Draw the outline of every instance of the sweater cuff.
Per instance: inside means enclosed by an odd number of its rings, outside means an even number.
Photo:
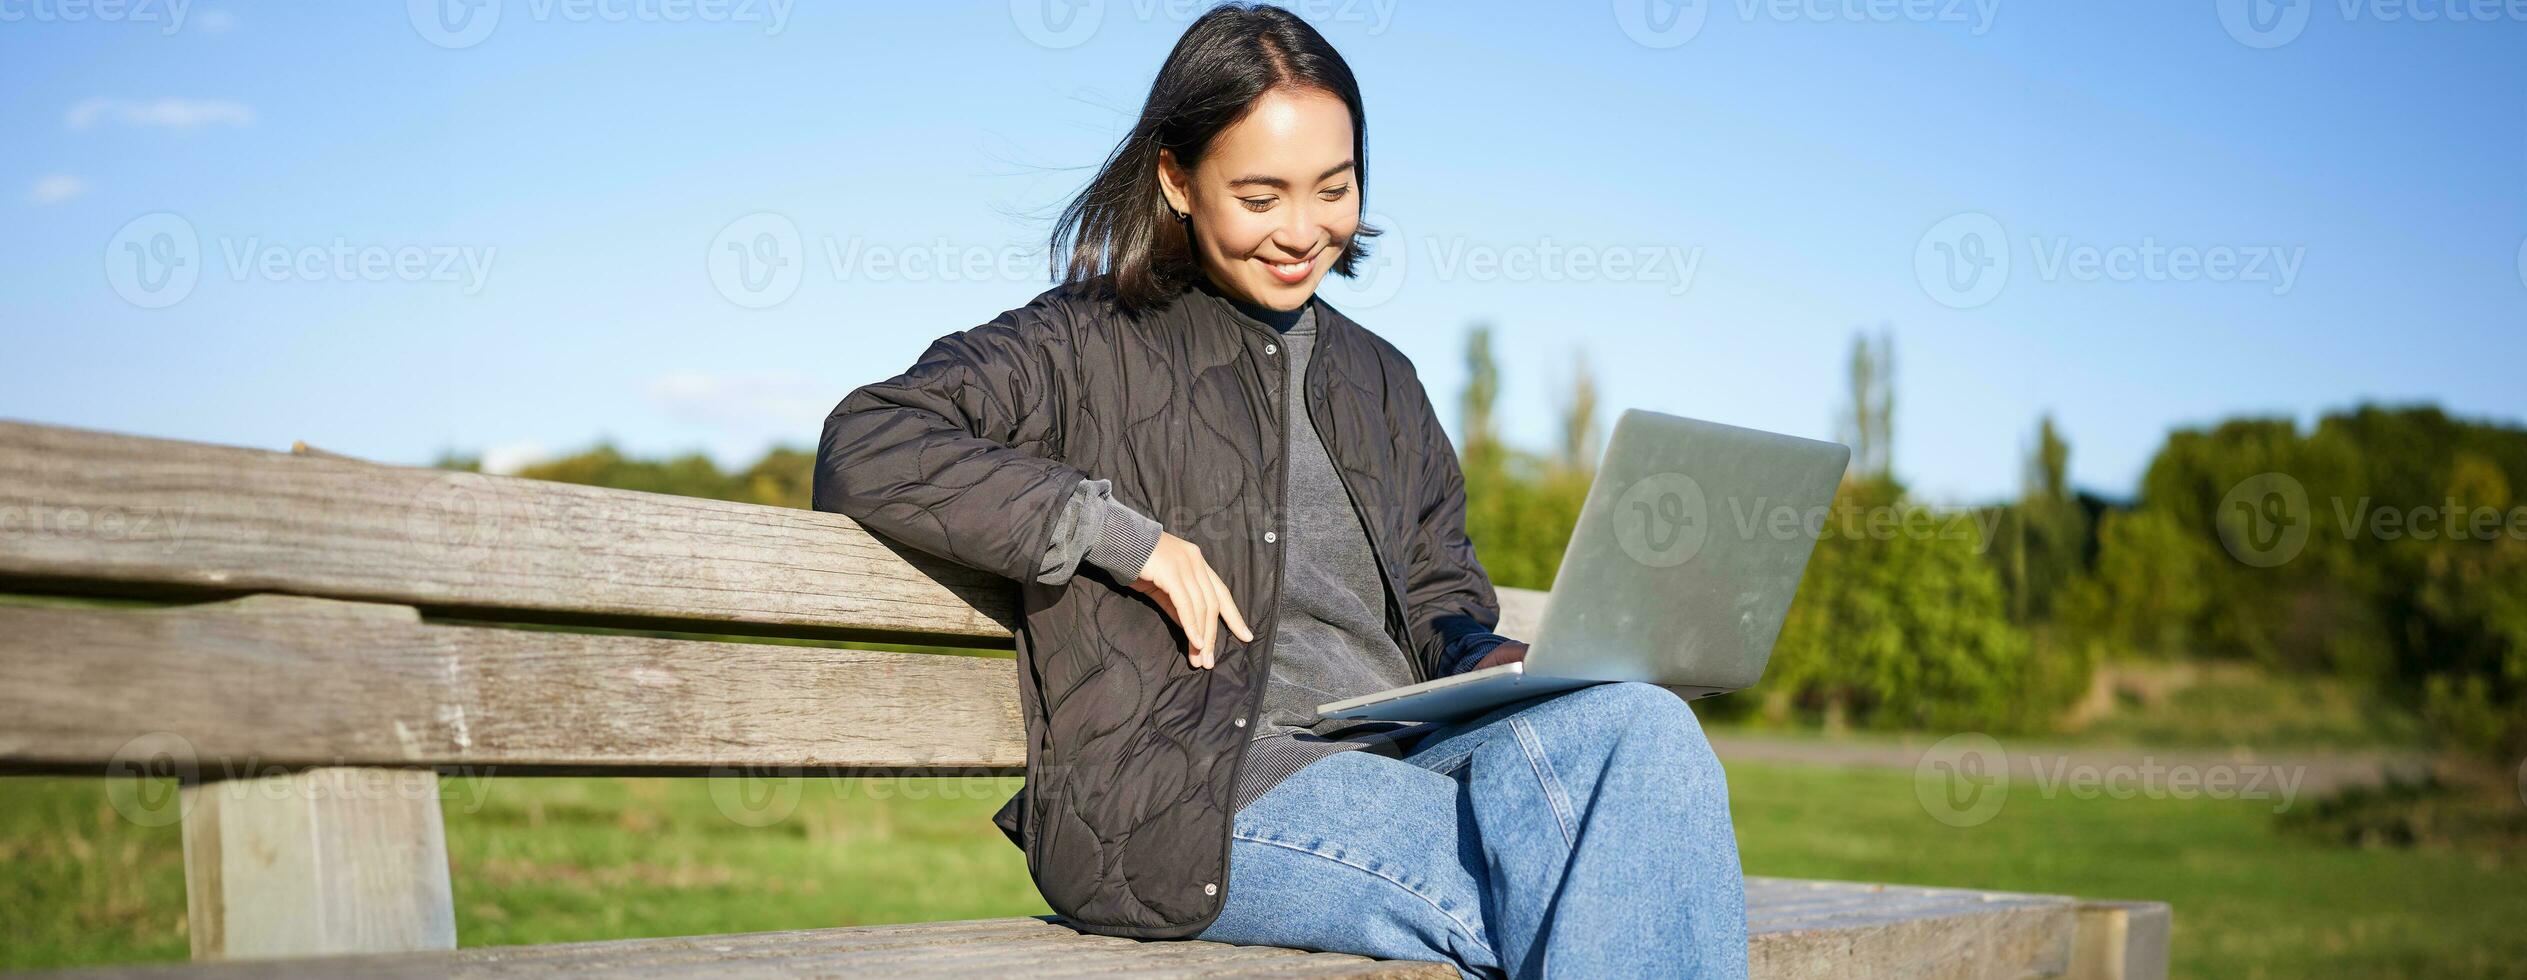
[[[1098,497],[1092,505],[1094,515],[1093,532],[1085,558],[1086,562],[1104,571],[1119,584],[1130,585],[1139,579],[1140,573],[1161,537],[1164,529],[1158,522],[1109,497]]]
[[[1480,659],[1511,638],[1495,633],[1486,633],[1467,637],[1451,663],[1442,671],[1441,676],[1451,676],[1470,671]]]

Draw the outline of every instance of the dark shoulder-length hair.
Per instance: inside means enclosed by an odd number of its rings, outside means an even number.
[[[1262,95],[1277,88],[1321,90],[1341,100],[1349,109],[1353,132],[1356,193],[1365,208],[1366,173],[1365,116],[1359,88],[1347,63],[1316,30],[1283,8],[1264,4],[1226,3],[1207,12],[1190,25],[1158,71],[1139,118],[1084,190],[1065,207],[1052,232],[1050,247],[1053,277],[1065,285],[1087,284],[1104,277],[1114,299],[1127,310],[1145,309],[1173,298],[1200,275],[1188,238],[1188,223],[1177,219],[1163,194],[1157,172],[1161,149],[1170,151],[1189,173],[1217,135],[1246,115]],[[1332,265],[1331,272],[1350,278],[1377,230],[1363,224]]]

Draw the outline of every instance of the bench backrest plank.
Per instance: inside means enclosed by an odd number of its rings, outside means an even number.
[[[778,767],[820,772],[1018,772],[1024,765],[1024,733],[1009,659],[427,624],[411,608],[278,596],[148,611],[0,606],[0,769],[87,771],[134,750],[175,750],[214,775],[313,765],[464,767],[514,774],[542,772],[706,773],[715,767]],[[160,731],[183,740],[134,746],[133,740]]]
[[[414,606],[427,612],[499,620],[735,633],[887,639],[1006,647],[1012,621],[1014,593],[1003,580],[882,542],[840,515],[725,502],[0,422],[0,581],[43,590],[186,597],[273,592]]]

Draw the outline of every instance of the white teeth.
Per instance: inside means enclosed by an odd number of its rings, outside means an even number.
[[[1273,268],[1287,275],[1297,275],[1304,271],[1309,265],[1303,261],[1295,264],[1272,264]]]

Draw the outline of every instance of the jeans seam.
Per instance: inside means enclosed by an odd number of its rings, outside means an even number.
[[[1554,772],[1537,735],[1524,719],[1512,718],[1511,727],[1528,759],[1548,805],[1554,814],[1565,841],[1566,847],[1575,847],[1576,838],[1571,828],[1572,815],[1568,813],[1566,802],[1561,792],[1558,777]]]
[[[1232,833],[1235,839],[1266,846],[1276,847],[1310,855],[1384,880],[1427,904],[1436,912],[1455,924],[1472,942],[1496,959],[1498,955],[1484,938],[1482,932],[1442,906],[1430,896],[1402,880],[1383,872],[1312,848],[1276,840],[1259,838],[1242,833]]]
[[[1444,775],[1451,774],[1465,765],[1471,759],[1473,752],[1469,750],[1445,758],[1441,763],[1424,766],[1430,771]]]

